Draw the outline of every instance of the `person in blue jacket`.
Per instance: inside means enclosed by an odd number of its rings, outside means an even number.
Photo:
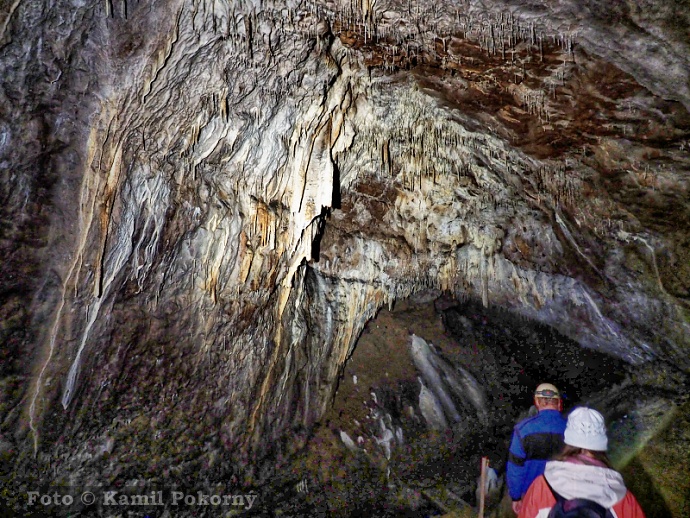
[[[507,467],[507,483],[513,510],[518,515],[523,497],[534,480],[543,473],[547,461],[562,450],[564,444],[563,437],[567,422],[561,413],[563,409],[562,401],[559,391],[554,385],[547,383],[542,383],[537,388],[534,395],[534,404],[538,413],[519,422],[514,428],[509,451]]]

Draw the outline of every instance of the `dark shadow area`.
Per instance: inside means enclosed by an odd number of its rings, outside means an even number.
[[[667,518],[673,515],[662,495],[658,492],[654,479],[647,472],[642,463],[638,459],[634,459],[620,472],[624,477],[627,488],[635,495],[647,518]]]
[[[590,395],[622,381],[628,370],[627,363],[610,355],[580,347],[578,343],[562,335],[553,328],[522,317],[500,308],[485,308],[477,300],[458,304],[443,311],[444,324],[448,332],[462,345],[490,349],[498,362],[501,391],[496,395],[509,399],[516,407],[525,409],[531,406],[534,388],[541,382],[550,382],[556,385],[563,394],[565,411]],[[488,386],[495,384],[495,380],[485,379]]]
[[[332,201],[331,205],[333,209],[340,209],[341,207],[340,177],[340,173],[338,165],[334,161],[333,166],[333,180]]]
[[[320,256],[321,241],[324,234],[325,221],[329,214],[330,210],[326,208],[322,208],[321,217],[317,223],[318,229],[312,241],[311,248],[311,260],[318,263]]]

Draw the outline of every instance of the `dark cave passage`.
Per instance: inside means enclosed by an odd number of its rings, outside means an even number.
[[[503,397],[507,397],[515,408],[530,408],[534,388],[541,382],[548,381],[558,386],[563,395],[565,410],[588,399],[592,395],[621,382],[630,368],[627,363],[610,355],[581,347],[574,341],[564,336],[553,328],[524,318],[500,308],[485,308],[477,300],[456,304],[442,311],[444,326],[448,333],[462,346],[480,347],[490,352],[496,364],[489,366],[479,365],[475,367],[484,376],[488,387],[495,387]]]
[[[556,384],[564,393],[565,410],[614,390],[624,382],[630,367],[623,361],[595,351],[586,350],[553,329],[497,308],[484,308],[479,301],[459,301],[432,293],[425,293],[396,303],[393,311],[383,310],[367,324],[344,370],[332,407],[319,423],[305,452],[296,462],[297,470],[319,493],[300,494],[281,491],[279,501],[292,503],[288,507],[350,516],[434,516],[448,510],[476,505],[476,491],[481,457],[486,456],[499,477],[499,490],[490,502],[493,510],[499,512],[508,447],[513,425],[529,412],[535,387],[544,380]],[[448,365],[459,375],[457,382],[470,392],[464,396],[448,389],[456,413],[446,412],[444,428],[428,423],[420,394],[428,379],[415,363],[409,344],[414,336],[428,343],[432,359],[447,384],[451,378]]]

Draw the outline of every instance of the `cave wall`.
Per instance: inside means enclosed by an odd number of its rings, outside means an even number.
[[[660,356],[688,369],[688,147],[690,143],[687,36],[682,30],[682,2],[650,7],[566,2],[460,2],[439,7],[391,2],[201,2],[163,1],[16,3],[4,7],[1,18],[0,161],[2,168],[2,436],[26,467],[57,462],[67,477],[88,480],[155,474],[175,464],[213,462],[220,451],[243,463],[249,454],[277,449],[286,430],[307,430],[328,406],[338,375],[366,322],[384,305],[430,287],[500,306],[553,326],[583,346],[612,353],[636,365]]]

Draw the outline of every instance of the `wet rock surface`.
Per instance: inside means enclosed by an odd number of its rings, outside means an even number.
[[[437,290],[461,301],[471,300],[538,323],[572,341],[562,355],[580,361],[581,349],[609,355],[634,367],[640,385],[659,393],[683,383],[688,371],[690,277],[688,179],[690,136],[687,11],[684,1],[636,3],[472,0],[430,5],[419,2],[125,1],[66,0],[42,2],[7,2],[0,7],[0,446],[13,492],[34,482],[117,485],[145,479],[167,484],[258,488],[268,484],[276,462],[302,449],[314,424],[324,419],[360,335],[382,307]],[[553,352],[534,335],[520,335],[484,362],[521,387],[532,381],[517,367],[526,357],[542,370]],[[379,450],[404,422],[393,423],[417,398],[430,381],[408,365],[399,383],[378,389],[392,420],[375,430]],[[491,407],[500,408],[500,381],[479,374],[469,359],[420,332],[414,334],[438,347],[438,365],[461,367],[475,379]],[[442,318],[459,343],[495,330],[447,307]],[[477,414],[476,402],[453,396],[454,379],[438,366],[449,399],[441,405],[446,421]],[[579,397],[600,389],[573,383],[567,388]],[[570,383],[577,373],[563,366],[557,373]],[[531,344],[518,358],[512,350],[518,341]]]

